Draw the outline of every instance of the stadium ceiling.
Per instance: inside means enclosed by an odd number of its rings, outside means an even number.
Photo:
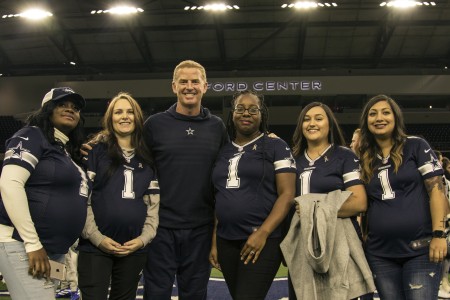
[[[350,71],[366,70],[370,73],[384,72],[409,74],[414,72],[433,73],[446,72],[450,64],[450,1],[434,1],[436,5],[421,6],[402,11],[380,6],[381,0],[335,0],[337,7],[320,7],[308,10],[299,10],[280,7],[286,3],[293,3],[285,0],[223,0],[227,4],[239,6],[239,9],[216,12],[195,9],[185,10],[186,6],[204,6],[207,1],[158,0],[148,1],[136,0],[134,4],[144,11],[127,17],[108,14],[90,14],[94,10],[108,9],[114,1],[98,0],[48,0],[39,2],[54,15],[39,22],[31,22],[21,18],[0,18],[0,73],[5,76],[56,75],[82,75],[119,74],[131,76],[151,75],[157,77],[170,72],[180,60],[193,59],[203,64],[208,71],[231,75],[280,73],[287,75],[302,72],[325,72],[330,75],[333,71]],[[30,2],[19,0],[0,0],[0,16],[17,13]]]

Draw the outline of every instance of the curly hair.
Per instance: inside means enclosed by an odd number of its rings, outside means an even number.
[[[54,134],[55,130],[54,124],[52,123],[51,119],[54,110],[57,106],[57,102],[53,101],[49,101],[42,107],[36,111],[29,115],[26,121],[26,125],[39,127],[43,131],[44,135],[51,145],[57,145],[59,142],[55,140]],[[80,110],[80,117],[79,121],[77,125],[68,135],[69,140],[65,146],[66,151],[68,152],[75,163],[82,166],[82,156],[80,152],[81,146],[85,138],[84,131],[84,126],[85,120],[83,115]]]
[[[393,145],[390,151],[390,158],[392,159],[394,166],[394,172],[397,172],[402,162],[402,157],[403,147],[406,140],[405,126],[402,112],[397,103],[391,98],[385,95],[380,94],[371,98],[364,107],[360,119],[361,136],[360,141],[361,164],[362,170],[361,169],[362,180],[367,184],[373,176],[377,154],[381,152],[381,150],[374,136],[370,131],[368,127],[368,115],[371,108],[377,103],[381,101],[386,101],[392,109],[394,117],[395,123],[391,138]]]
[[[135,128],[131,136],[131,144],[135,149],[135,155],[145,163],[149,165],[153,168],[154,166],[153,159],[150,150],[144,141],[143,134],[143,127],[144,119],[142,110],[137,101],[128,93],[120,92],[110,102],[102,121],[102,130],[96,134],[90,139],[90,143],[94,144],[100,142],[107,144],[108,150],[108,154],[112,161],[112,163],[107,173],[109,178],[114,173],[121,164],[125,163],[125,159],[123,156],[122,150],[118,143],[113,126],[113,122],[112,120],[115,104],[120,100],[127,100],[130,104],[134,113],[134,122]]]
[[[346,144],[342,132],[334,115],[331,109],[327,105],[320,102],[312,102],[305,106],[300,113],[297,121],[297,125],[293,137],[293,145],[292,149],[294,157],[299,157],[304,151],[308,147],[307,142],[303,134],[302,126],[306,115],[308,111],[314,107],[320,106],[325,112],[329,122],[329,126],[328,143],[336,145],[345,146]]]
[[[258,99],[260,108],[261,116],[261,122],[259,127],[259,131],[263,133],[268,133],[268,122],[269,116],[268,109],[264,101],[264,97],[258,94],[252,90],[244,90],[235,94],[231,102],[231,109],[228,115],[226,128],[230,138],[233,141],[236,137],[236,130],[235,126],[233,122],[233,112],[235,108],[237,100],[241,97],[245,95],[253,95]]]

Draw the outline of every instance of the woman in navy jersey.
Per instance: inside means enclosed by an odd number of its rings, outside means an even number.
[[[367,209],[367,199],[363,184],[360,178],[359,161],[356,155],[349,149],[345,147],[345,142],[338,124],[330,108],[326,105],[319,102],[314,102],[305,106],[299,116],[296,129],[293,136],[293,154],[296,161],[298,176],[297,195],[303,195],[311,193],[328,193],[338,189],[351,191],[352,195],[343,204],[338,212],[338,217],[343,218],[351,217],[355,228],[360,233],[359,227],[356,220],[356,216]],[[297,299],[290,281],[289,282],[289,299]],[[299,208],[297,204],[297,213]]]
[[[421,138],[406,135],[401,110],[394,100],[384,95],[378,95],[369,100],[362,112],[360,123],[361,131],[361,154],[362,178],[365,183],[369,201],[368,215],[368,235],[365,246],[367,258],[373,273],[380,299],[437,299],[441,272],[441,263],[447,252],[445,224],[448,207],[444,196],[442,180],[443,171],[434,153],[426,141]],[[430,248],[413,249],[410,245],[411,241],[431,237]]]
[[[49,259],[64,263],[64,255],[82,232],[86,217],[88,187],[86,173],[80,168],[81,160],[79,150],[84,137],[82,129],[84,120],[80,113],[85,104],[83,97],[66,87],[52,89],[42,99],[42,107],[28,118],[27,125],[14,134],[6,143],[6,150],[0,182],[1,195],[0,212],[0,271],[7,282],[12,299],[25,300],[38,299],[51,300],[55,297],[53,283],[50,279],[50,266]]]
[[[96,300],[107,299],[110,283],[111,289],[108,299],[135,299],[138,281],[146,260],[147,251],[146,247],[155,236],[158,224],[159,188],[150,153],[142,137],[143,123],[143,115],[138,103],[128,93],[119,93],[109,104],[103,120],[103,130],[92,139],[95,143],[87,158],[87,173],[92,186],[92,193],[89,200],[88,215],[79,246],[78,272],[80,290],[84,300]]]
[[[212,176],[215,189],[217,221],[210,258],[211,264],[217,268],[221,268],[232,298],[236,300],[264,299],[269,289],[281,262],[281,251],[279,247],[282,237],[279,225],[285,218],[291,206],[295,191],[295,166],[290,149],[283,140],[270,138],[266,135],[267,129],[268,112],[262,98],[252,91],[242,91],[233,100],[227,126],[232,142],[223,147],[216,161]]]

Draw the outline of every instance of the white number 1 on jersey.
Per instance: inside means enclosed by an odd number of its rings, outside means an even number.
[[[242,156],[244,152],[242,152],[232,157],[234,158],[229,159],[228,176],[226,187],[227,188],[239,188],[240,186],[240,179],[238,175],[238,167],[239,161]]]
[[[133,199],[135,198],[135,194],[133,190],[133,171],[128,169],[125,169],[124,172],[124,188],[122,191],[122,198],[127,199]]]
[[[395,197],[395,193],[392,189],[389,181],[388,170],[389,169],[383,169],[378,175],[378,177],[380,180],[383,191],[382,198],[382,200],[387,200],[396,198]]]
[[[309,170],[301,173],[299,177],[300,179],[300,187],[301,189],[300,194],[302,195],[309,194],[310,192],[310,180],[313,170]]]

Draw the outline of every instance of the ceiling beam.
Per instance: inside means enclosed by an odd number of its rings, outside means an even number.
[[[65,58],[69,62],[75,62],[78,66],[83,65],[81,58],[71,38],[70,34],[66,31],[61,23],[57,18],[53,18],[51,22],[49,22],[49,26],[50,30],[44,30],[44,33],[46,33],[48,38],[60,52]]]
[[[7,54],[1,46],[0,47],[0,73],[3,74],[10,74],[10,67],[12,64]]]
[[[32,75],[75,74],[116,74],[139,73],[148,73],[148,67],[140,63],[130,63],[126,62],[120,63],[89,64],[89,68],[74,68],[69,70],[60,64],[37,64],[15,65],[10,67],[10,71],[19,77],[21,74]],[[214,71],[235,70],[243,71],[256,70],[297,70],[297,58],[291,59],[258,59],[238,60],[228,61],[225,67],[221,62],[215,59],[208,61],[202,60],[202,65],[210,72]],[[422,67],[433,68],[437,69],[442,67],[442,57],[421,58],[383,58],[380,62],[378,70],[382,69],[384,66],[391,69],[409,65],[414,65],[418,68]],[[316,70],[326,68],[328,71],[348,69],[348,57],[341,58],[305,58],[302,65],[304,70]],[[169,61],[157,62],[153,63],[153,73],[165,74],[173,71],[173,66],[177,65],[180,61],[170,60]],[[374,58],[352,58],[352,64],[355,69],[369,69],[374,62]]]
[[[280,27],[274,31],[256,45],[240,58],[241,61],[245,60],[252,54],[262,47],[262,46],[286,29],[290,24],[294,23],[295,19],[296,19],[294,15],[289,21],[282,23]]]
[[[301,69],[302,67],[303,60],[306,41],[307,29],[308,25],[307,24],[308,17],[306,15],[303,20],[299,20],[299,27],[298,40],[297,51],[298,69]]]
[[[148,71],[153,71],[153,56],[150,49],[147,38],[146,33],[143,29],[138,19],[131,19],[128,23],[128,30],[139,52],[147,67]]]
[[[379,27],[383,25],[384,21],[374,20],[369,20],[367,21],[308,21],[306,25],[308,28],[323,27]],[[165,25],[143,26],[141,28],[144,32],[159,31],[179,31],[216,30],[216,24],[183,24],[181,25]],[[221,24],[221,28],[224,30],[233,29],[249,29],[276,28],[296,26],[299,24],[286,22],[273,22],[251,23],[231,23]],[[70,35],[74,34],[91,34],[114,33],[128,32],[128,28],[125,26],[120,26],[116,25],[116,27],[111,27],[107,28],[101,27],[96,28],[70,29],[65,29],[65,32]],[[450,19],[446,20],[398,20],[396,24],[397,27],[406,26],[418,27],[427,26],[450,26]],[[23,33],[9,33],[0,34],[0,38],[3,40],[7,40],[25,38],[36,38],[37,34],[36,32]],[[104,24],[103,22],[99,22],[99,24]],[[46,35],[46,32],[41,33]]]
[[[396,28],[396,24],[398,19],[393,13],[386,13],[385,21],[381,25],[379,29],[378,36],[377,40],[375,44],[374,55],[374,63],[371,67],[376,68],[381,60],[393,34]]]
[[[227,58],[226,54],[224,30],[223,29],[221,18],[219,15],[214,15],[214,21],[216,33],[216,36],[221,60],[223,64],[226,64],[226,60]]]

